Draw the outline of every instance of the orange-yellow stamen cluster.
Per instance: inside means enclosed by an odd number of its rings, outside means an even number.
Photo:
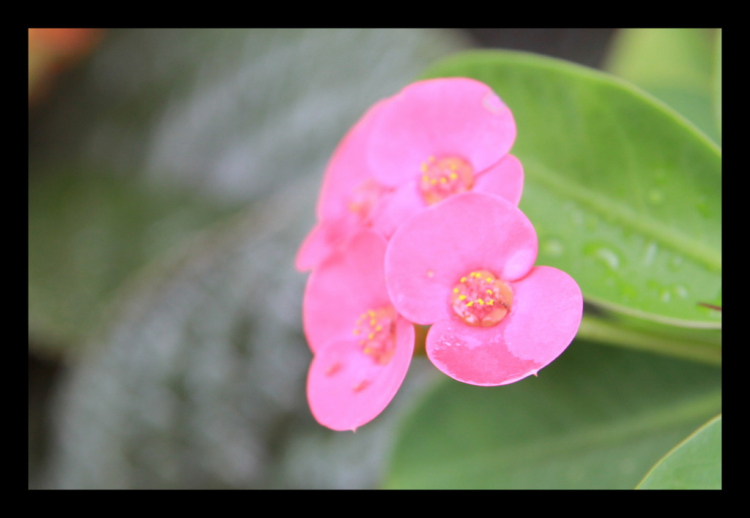
[[[460,157],[451,156],[438,159],[431,157],[421,165],[421,173],[420,190],[426,203],[430,205],[438,202],[452,195],[471,190],[474,182],[474,172],[470,163]]]
[[[370,356],[378,363],[383,364],[387,364],[393,355],[395,348],[396,318],[397,314],[392,307],[386,307],[375,310],[369,310],[363,313],[357,320],[353,333],[359,339],[359,343],[364,353]]]
[[[490,272],[486,270],[476,270],[461,278],[452,291],[450,299],[453,310],[464,322],[472,326],[490,327],[497,324],[510,312],[513,296],[509,286]]]

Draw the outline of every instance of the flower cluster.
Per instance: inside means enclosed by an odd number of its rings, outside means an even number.
[[[308,398],[312,413],[319,423],[335,430],[353,430],[377,416],[391,401],[405,378],[414,350],[414,324],[430,325],[425,344],[428,357],[438,369],[457,380],[476,385],[492,386],[512,383],[533,374],[559,356],[576,335],[582,315],[582,297],[578,285],[569,275],[552,267],[536,266],[537,238],[533,225],[517,207],[523,188],[523,169],[518,159],[509,154],[517,132],[511,111],[487,85],[468,78],[441,78],[413,83],[392,97],[375,104],[345,136],[329,162],[317,206],[318,222],[301,245],[296,262],[299,271],[312,270],[305,291],[303,309],[304,329],[314,356],[308,376]]]

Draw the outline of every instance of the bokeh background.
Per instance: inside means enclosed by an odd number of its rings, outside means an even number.
[[[301,301],[306,276],[293,270],[294,253],[314,221],[314,204],[326,162],[342,135],[370,105],[416,79],[424,68],[454,51],[484,47],[531,51],[601,68],[619,32],[611,29],[325,30],[315,29],[190,30],[121,29],[57,34],[29,32],[29,488],[367,488],[380,486],[400,419],[441,376],[423,357],[414,361],[402,392],[381,416],[355,433],[334,433],[316,424],[307,407],[304,384],[311,356],[301,329]]]

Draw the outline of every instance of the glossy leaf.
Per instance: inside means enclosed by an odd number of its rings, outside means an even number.
[[[719,142],[714,119],[712,89],[714,35],[716,31],[709,29],[652,29],[621,29],[614,40],[606,66],[607,70],[645,89],[683,115],[714,140]]]
[[[656,465],[651,470],[638,486],[639,489],[722,489],[722,421],[720,415],[704,425],[677,446]]]
[[[426,76],[469,76],[489,84],[512,109],[519,132],[512,152],[523,162],[526,178],[520,206],[537,228],[540,244],[538,262],[565,270],[578,281],[586,298],[609,309],[660,322],[691,327],[720,328],[721,314],[699,303],[721,305],[721,154],[717,147],[674,112],[617,78],[566,62],[523,53],[486,51],[466,53],[450,57],[429,69]]]
[[[721,137],[722,109],[722,31],[718,29],[716,36],[716,44],[714,58],[713,80],[712,84],[713,88],[714,107],[714,116],[716,120],[720,138]]]
[[[577,340],[559,359],[535,376],[504,387],[476,387],[447,380],[425,398],[404,423],[385,482],[387,488],[484,488],[544,489],[633,488],[648,469],[684,436],[721,408],[721,382],[719,369],[647,354],[590,345]]]
[[[595,341],[600,343],[648,351],[719,366],[722,364],[721,330],[687,328],[667,326],[641,319],[630,318],[625,315],[605,312],[602,316],[592,316],[593,311],[588,311],[583,318],[577,334],[578,338]]]

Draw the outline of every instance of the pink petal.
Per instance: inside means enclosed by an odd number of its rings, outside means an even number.
[[[470,327],[456,317],[435,323],[428,332],[426,343],[426,350],[429,358],[438,369],[447,375],[461,382],[482,386],[495,386],[515,382],[537,371],[542,365],[532,360],[519,359],[509,352],[503,340],[502,323],[492,327]]]
[[[389,239],[400,225],[419,212],[427,207],[418,188],[416,181],[410,181],[401,186],[382,199],[372,212],[372,229],[387,239]]]
[[[374,123],[370,137],[368,152],[368,160],[376,179],[385,184],[395,187],[421,174],[421,165],[432,156],[439,158],[447,155],[460,157],[470,162],[475,171],[482,171],[499,161],[512,147],[516,134],[515,122],[509,109],[486,84],[467,78],[438,78],[414,83],[406,87],[383,107]]]
[[[529,275],[511,284],[514,294],[513,307],[507,319],[505,338],[508,349],[514,356],[535,361],[544,365],[548,364],[564,351],[575,337],[581,322],[583,307],[583,298],[580,288],[574,279],[565,272],[549,266],[539,266],[532,269]]]
[[[511,284],[514,295],[511,311],[497,326],[485,328],[468,326],[456,317],[438,322],[431,327],[426,340],[426,349],[429,358],[438,369],[457,380],[466,383],[485,386],[503,385],[517,381],[537,372],[558,357],[574,339],[581,321],[583,301],[580,289],[575,281],[566,273],[551,267],[541,266],[533,268],[528,276]]]
[[[507,200],[513,204],[518,205],[523,191],[524,173],[521,162],[514,155],[507,155],[498,163],[494,165],[477,177],[473,191],[497,195]]]
[[[330,220],[320,222],[310,231],[303,241],[297,254],[295,264],[298,271],[307,271],[314,268],[332,253],[355,232],[359,229],[358,226],[349,220]]]
[[[334,430],[353,430],[367,423],[381,413],[394,397],[403,382],[412,358],[414,345],[414,326],[400,316],[397,321],[396,348],[394,355],[387,364],[381,365],[363,352],[355,339],[351,338],[340,339],[327,344],[315,355],[308,374],[307,389],[308,399],[312,414],[319,423]]]
[[[538,244],[535,231],[528,219],[518,208],[502,198],[484,193],[468,192],[453,196],[420,212],[399,227],[389,242],[385,263],[385,270],[389,293],[397,311],[413,322],[426,326],[453,314],[449,301],[449,293],[462,277],[475,270],[486,269],[507,282],[523,277],[532,267],[536,258]]]
[[[349,205],[353,191],[373,176],[366,158],[366,147],[376,116],[389,99],[384,99],[372,106],[349,131],[342,140],[329,161],[323,181],[317,207],[317,213],[319,220],[334,219],[348,216],[349,210]]]
[[[303,303],[303,323],[306,336],[313,352],[317,351],[322,345],[340,336],[350,336],[360,315],[365,311],[391,305],[385,284],[383,269],[386,244],[384,239],[371,231],[363,230],[347,241],[345,248],[339,249],[312,271],[306,286]]]

